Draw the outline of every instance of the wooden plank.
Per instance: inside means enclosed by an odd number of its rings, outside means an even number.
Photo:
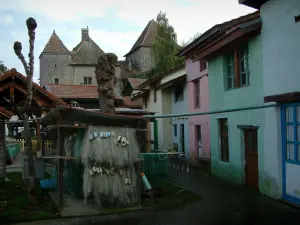
[[[58,204],[60,209],[62,209],[64,204],[63,198],[64,186],[63,174],[64,166],[64,159],[59,159],[58,162]],[[63,128],[59,127],[58,130],[58,155],[59,157],[63,156],[64,147],[63,132]],[[61,121],[61,117],[59,121],[59,122]]]
[[[5,120],[0,118],[0,182],[4,182],[5,181],[6,173],[6,156],[5,139]]]
[[[147,152],[150,152],[151,150],[151,129],[150,120],[148,120],[147,123],[147,131],[148,129],[147,136],[147,143],[148,141],[147,148]]]

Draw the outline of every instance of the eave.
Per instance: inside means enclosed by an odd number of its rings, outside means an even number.
[[[264,98],[264,102],[267,103],[273,102],[282,103],[296,102],[300,101],[300,92],[289,92],[291,93],[287,93],[275,95],[265,96]]]
[[[260,19],[256,19],[256,20],[251,22],[251,23],[248,22],[237,27],[233,28],[224,35],[205,47],[200,50],[195,54],[193,58],[192,57],[193,61],[194,62],[207,58],[211,55],[222,49],[222,48],[235,41],[243,37],[244,37],[248,38],[259,34],[261,30],[262,24]]]
[[[260,9],[261,6],[269,0],[239,0],[239,4],[243,4],[243,5],[257,9]]]
[[[142,91],[139,93],[138,93],[131,98],[131,101],[135,101],[141,98],[146,97],[150,94],[150,90],[145,90],[147,91]]]

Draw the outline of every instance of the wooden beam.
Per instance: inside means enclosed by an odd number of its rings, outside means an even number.
[[[207,56],[211,54],[221,48],[228,44],[234,40],[242,36],[242,34],[243,34],[241,30],[238,30],[234,32],[225,37],[224,36],[215,41],[208,45],[204,48],[198,53],[196,55],[193,59],[193,62],[195,62],[205,58]]]
[[[64,159],[60,158],[58,161],[58,204],[60,209],[62,209],[64,205],[63,192],[64,194],[64,182],[63,177],[64,163]],[[63,132],[63,128],[59,127],[58,128],[58,156],[60,157],[64,156],[63,151],[64,153],[64,147]],[[60,117],[58,122],[58,126],[60,124],[62,119],[60,115]]]
[[[37,95],[33,95],[33,100],[35,100],[40,107],[50,107],[51,105],[45,101],[39,96]],[[16,83],[15,88],[20,91],[26,95],[28,94],[28,93],[26,89],[26,88],[18,84],[17,85]]]
[[[0,183],[3,182],[5,182],[6,174],[6,158],[5,135],[5,119],[0,117]]]
[[[10,103],[14,104],[15,102],[15,100],[14,89],[15,91],[14,86],[13,86],[11,87],[10,88]]]

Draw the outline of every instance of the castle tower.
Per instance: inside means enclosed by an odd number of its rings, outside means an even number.
[[[71,54],[70,52],[57,35],[54,30],[50,38],[39,57],[40,61],[40,85],[42,86],[48,83],[53,84],[70,84],[72,80],[72,77],[69,65],[71,61]]]

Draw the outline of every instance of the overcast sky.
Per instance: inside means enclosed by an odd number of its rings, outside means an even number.
[[[178,37],[178,42],[185,41],[198,32],[202,33],[214,25],[255,11],[252,9],[238,4],[238,0],[126,0],[51,0],[0,0],[1,5],[0,14],[0,61],[4,61],[5,65],[9,68],[16,68],[19,72],[24,73],[21,63],[14,54],[13,47],[14,41],[21,41],[23,45],[23,52],[26,57],[28,53],[28,38],[26,24],[27,17],[33,17],[37,20],[38,26],[36,31],[35,66],[34,80],[37,82],[39,75],[39,61],[38,57],[51,35],[54,29],[65,45],[70,50],[80,42],[81,36],[81,29],[88,26],[91,38],[106,52],[113,52],[118,55],[119,59],[123,59],[123,55],[128,52],[150,19],[155,19],[160,10],[166,13],[170,23],[174,27]]]

